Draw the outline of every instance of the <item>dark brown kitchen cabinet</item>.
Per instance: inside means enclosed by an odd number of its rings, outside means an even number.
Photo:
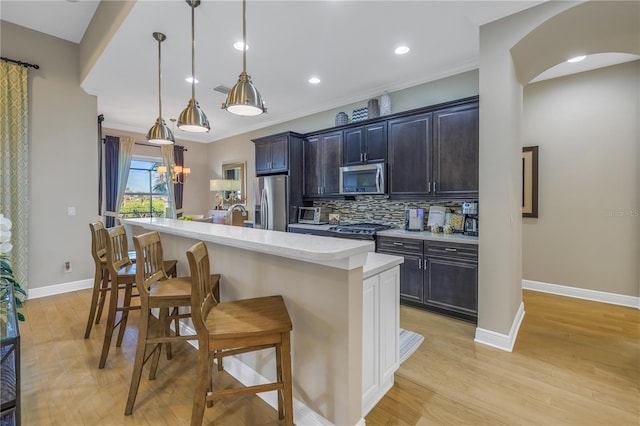
[[[433,195],[460,198],[478,197],[479,154],[479,108],[478,101],[470,104],[444,109],[433,113],[432,174]]]
[[[436,108],[432,111],[391,120],[388,124],[389,192],[392,198],[447,199],[465,200],[478,197],[479,143],[479,106],[477,98],[464,100],[450,107]]]
[[[427,113],[396,119],[389,121],[388,126],[389,191],[391,195],[412,197],[430,195],[431,164],[432,114]]]
[[[364,126],[344,130],[343,153],[343,166],[366,164],[370,163],[385,162],[387,158],[387,122],[381,122]]]
[[[304,189],[303,196],[306,198],[321,198],[339,195],[339,169],[342,158],[342,131],[331,132],[318,134],[307,136],[304,145]]]
[[[290,135],[287,133],[267,137],[254,140],[255,146],[255,153],[256,175],[288,172],[289,166],[289,141]]]
[[[401,303],[477,323],[477,245],[456,243],[427,241],[403,238],[378,236],[377,241],[377,251],[381,253],[403,256],[405,260],[400,269],[400,293]]]

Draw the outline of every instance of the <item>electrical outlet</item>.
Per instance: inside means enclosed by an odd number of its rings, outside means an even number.
[[[75,216],[76,214],[76,208],[72,206],[71,206],[69,207],[68,208],[68,216]]]
[[[64,264],[64,271],[67,272],[71,272],[72,268],[71,261],[66,261]]]

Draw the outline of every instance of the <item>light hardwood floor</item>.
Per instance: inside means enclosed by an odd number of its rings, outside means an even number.
[[[425,336],[424,344],[396,372],[396,384],[366,418],[367,425],[495,425],[499,424],[550,425],[640,425],[640,310],[525,291],[524,296],[526,313],[513,354],[474,343],[475,325],[402,306],[400,326]],[[123,415],[134,355],[138,314],[131,316],[122,348],[112,348],[105,369],[97,369],[105,320],[93,329],[90,340],[83,338],[91,291],[84,290],[28,301],[24,310],[27,321],[21,324],[22,364],[22,415],[24,425],[108,425],[131,424],[154,425],[181,425],[189,423],[197,357],[195,349],[185,343],[174,345],[174,360],[162,359],[157,378],[152,382],[143,377],[132,417]],[[275,411],[256,396],[248,396],[235,400],[223,401],[205,410],[205,423],[223,425],[280,425]],[[234,379],[224,373],[218,377],[222,386],[238,386]]]

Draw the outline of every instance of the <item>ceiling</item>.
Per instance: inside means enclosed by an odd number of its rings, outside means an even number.
[[[247,1],[247,71],[265,99],[269,113],[254,117],[237,117],[219,108],[226,96],[212,89],[220,85],[233,87],[242,68],[242,54],[231,45],[242,38],[241,1],[204,1],[195,9],[196,41],[196,98],[209,119],[212,128],[209,134],[195,134],[175,130],[176,138],[200,142],[209,142],[360,101],[364,106],[369,98],[478,67],[479,43],[478,26],[542,3],[536,1]],[[82,84],[84,90],[97,96],[99,113],[104,114],[103,127],[145,133],[158,117],[158,47],[151,33],[158,31],[166,34],[167,40],[162,45],[162,115],[168,124],[186,107],[191,95],[191,86],[184,79],[191,74],[191,8],[182,0],[140,1],[135,5]],[[2,0],[0,12],[4,20],[74,42],[79,43],[99,3],[87,0],[14,1]],[[402,56],[392,53],[401,43],[410,46],[410,52]],[[312,85],[307,80],[314,75],[321,79],[320,84]],[[65,19],[50,19],[63,15]]]

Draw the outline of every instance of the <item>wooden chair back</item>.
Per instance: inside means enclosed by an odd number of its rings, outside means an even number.
[[[163,259],[163,254],[160,235],[157,231],[153,231],[141,235],[135,236],[133,238],[137,261],[136,268],[136,284],[141,297],[148,298],[151,286],[155,283],[162,280],[166,280],[168,277],[164,268]]]
[[[205,243],[201,241],[191,247],[186,253],[189,264],[192,282],[191,295],[191,312],[193,324],[200,339],[204,336],[208,336],[209,332],[205,324],[206,319],[211,309],[218,304],[212,290],[208,249]]]
[[[106,257],[106,244],[105,237],[101,230],[104,229],[104,224],[101,222],[97,222],[91,223],[89,225],[91,233],[91,253],[94,260],[99,267],[101,263]]]
[[[132,264],[132,262],[128,255],[128,250],[127,235],[124,226],[116,226],[108,229],[104,228],[100,230],[106,245],[106,262],[112,276],[116,276],[121,268]]]

